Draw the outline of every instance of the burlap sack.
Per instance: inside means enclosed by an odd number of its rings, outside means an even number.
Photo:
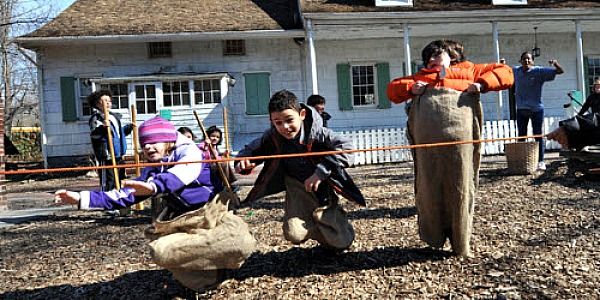
[[[311,239],[317,240],[321,245],[338,250],[343,250],[349,248],[354,240],[355,234],[353,227],[349,222],[345,212],[336,201],[325,206],[319,207],[317,198],[314,194],[306,192],[304,184],[295,179],[285,176],[286,191],[286,195],[284,221],[283,228],[285,239],[295,244],[299,244]]]
[[[172,220],[164,221],[156,220],[151,227],[146,230],[146,237],[152,240],[149,244],[151,255],[156,264],[171,271],[176,279],[188,288],[199,290],[215,284],[219,281],[220,269],[236,269],[256,250],[256,241],[249,231],[247,224],[239,217],[227,210],[228,201],[231,196],[224,191],[200,209],[186,213]]]
[[[454,252],[458,255],[465,256],[470,255],[470,241],[475,193],[478,186],[478,180],[480,160],[480,144],[468,144],[428,148],[419,148],[414,151],[415,159],[415,193],[420,237],[432,247],[441,248],[449,237]],[[414,144],[421,144],[454,141],[479,140],[481,135],[482,112],[478,94],[463,93],[447,89],[434,89],[428,88],[420,98],[414,100],[409,114],[409,133]]]

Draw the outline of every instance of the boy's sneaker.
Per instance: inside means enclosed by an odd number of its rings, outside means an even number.
[[[538,170],[542,170],[542,171],[546,170],[546,167],[545,162],[541,161],[538,164],[537,168]]]

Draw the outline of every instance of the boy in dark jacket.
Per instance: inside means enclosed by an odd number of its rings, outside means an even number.
[[[122,125],[120,115],[110,111],[112,104],[112,94],[107,90],[101,90],[92,93],[87,98],[88,103],[92,109],[92,114],[89,119],[90,135],[94,154],[97,161],[100,166],[112,165],[111,155],[108,140],[108,131],[105,125],[105,116],[103,110],[104,106],[108,106],[111,134],[115,158],[115,162],[119,164],[126,152],[127,148],[126,136],[130,134],[132,130],[132,124]],[[100,169],[100,186],[102,191],[109,191],[115,189],[116,186],[115,181],[125,179],[125,169],[120,167],[118,174],[119,178],[115,178],[114,173],[112,169]]]
[[[286,190],[284,222],[283,229],[285,238],[295,244],[300,244],[312,238],[325,246],[337,250],[348,249],[354,240],[354,231],[343,210],[338,204],[337,192],[348,199],[364,205],[366,201],[344,168],[349,166],[351,156],[346,153],[332,155],[320,156],[306,156],[264,160],[243,160],[236,163],[236,171],[243,174],[250,172],[256,165],[264,162],[265,164],[246,200],[251,201]],[[349,150],[353,148],[351,141],[336,134],[322,126],[322,119],[314,109],[298,102],[297,98],[291,91],[281,90],[272,96],[269,103],[269,113],[272,126],[259,138],[252,142],[239,152],[238,157],[244,157],[342,150]]]

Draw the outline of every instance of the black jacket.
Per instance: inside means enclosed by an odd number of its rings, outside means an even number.
[[[346,198],[361,205],[366,205],[365,200],[362,194],[345,169],[350,164],[351,154],[342,153],[333,155],[319,156],[311,156],[310,160],[315,164],[315,172],[323,181],[327,181],[334,190]],[[322,126],[322,119],[314,109],[302,103],[302,108],[306,109],[307,113],[303,123],[304,136],[300,137],[300,143],[307,145],[311,152],[316,152],[353,149],[352,141],[339,135]],[[246,200],[251,201],[273,194],[278,193],[285,190],[284,177],[284,169],[281,165],[281,159],[253,160],[257,164],[264,162],[264,166]],[[248,157],[281,154],[281,146],[284,138],[279,134],[275,128],[271,127],[259,138],[253,141],[238,153],[238,157]]]

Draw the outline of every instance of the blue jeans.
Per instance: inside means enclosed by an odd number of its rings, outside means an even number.
[[[517,109],[516,119],[517,123],[518,132],[518,136],[526,136],[529,121],[531,118],[532,124],[533,135],[538,135],[542,134],[542,129],[544,118],[544,109],[535,112],[528,109]],[[541,138],[535,138],[539,145],[539,161],[543,161],[544,157],[545,145],[545,141]]]

